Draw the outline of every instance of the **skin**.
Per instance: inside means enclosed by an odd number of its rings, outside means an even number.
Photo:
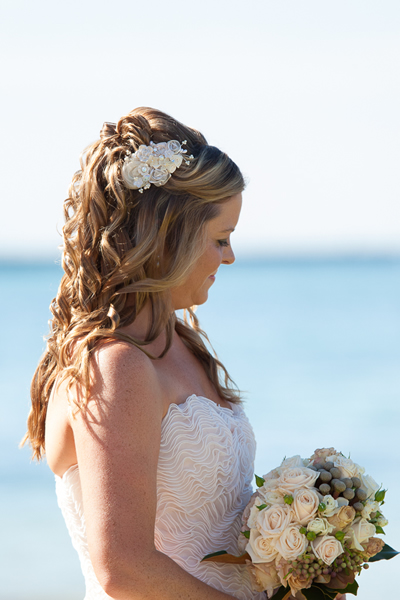
[[[66,383],[61,384],[49,402],[46,423],[46,454],[49,467],[60,477],[73,465],[78,464],[82,490],[89,551],[96,576],[107,594],[115,600],[153,600],[161,597],[165,600],[215,600],[234,599],[229,595],[218,591],[189,574],[167,556],[157,551],[154,545],[154,529],[156,510],[156,477],[162,420],[171,403],[181,404],[193,393],[208,398],[225,407],[231,406],[219,397],[198,361],[175,333],[171,348],[162,360],[152,361],[138,349],[119,340],[105,344],[95,351],[92,359],[93,385],[87,409],[72,417],[66,393]],[[205,303],[221,264],[230,265],[236,260],[230,244],[230,236],[238,222],[242,200],[240,193],[222,204],[220,214],[206,225],[207,241],[205,251],[184,284],[170,291],[174,310]],[[145,307],[133,324],[122,331],[144,338],[149,325],[150,311]],[[158,355],[165,345],[165,336],[161,335],[148,349]]]
[[[186,572],[167,556],[157,551],[154,545],[154,529],[156,510],[156,475],[161,436],[161,422],[171,403],[181,404],[192,394],[205,396],[223,406],[230,408],[217,394],[199,362],[175,333],[171,348],[163,359],[154,362],[136,348],[124,342],[114,341],[104,344],[94,352],[91,365],[94,381],[87,409],[71,417],[66,392],[66,383],[60,385],[49,402],[46,424],[46,454],[49,466],[60,477],[74,464],[79,465],[89,551],[97,578],[108,595],[116,600],[148,600],[161,597],[166,600],[221,600],[233,597],[216,590]],[[220,215],[208,222],[205,231],[207,239],[205,251],[184,284],[172,290],[171,295],[174,310],[204,303],[221,264],[230,265],[235,259],[230,243],[230,236],[238,222],[242,199],[240,193],[221,204]],[[149,324],[150,312],[145,308],[125,331],[138,337],[144,336]],[[165,343],[164,333],[148,349],[158,355]]]

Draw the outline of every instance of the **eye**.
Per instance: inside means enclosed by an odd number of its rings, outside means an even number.
[[[229,246],[229,242],[228,239],[224,239],[226,240],[219,240],[217,241],[218,245],[222,247],[226,247]]]

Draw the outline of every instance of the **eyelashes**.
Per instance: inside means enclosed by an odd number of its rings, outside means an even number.
[[[217,242],[219,246],[224,247],[225,247],[229,246],[229,242],[228,239],[224,239],[226,240],[218,240],[218,242]]]

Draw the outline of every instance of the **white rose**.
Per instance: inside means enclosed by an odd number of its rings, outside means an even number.
[[[312,489],[305,488],[303,489],[296,490],[293,495],[294,500],[291,506],[295,516],[296,521],[303,525],[307,524],[317,513],[318,507],[320,502],[318,494]]]
[[[267,481],[268,480],[276,480],[279,478],[281,470],[280,468],[276,468],[267,473],[268,474],[263,475],[263,479]]]
[[[251,529],[257,527],[257,521],[260,511],[257,507],[262,505],[264,503],[260,497],[257,497],[251,509],[250,508],[250,513],[247,522],[247,527]]]
[[[278,552],[275,547],[275,539],[270,537],[264,537],[256,530],[252,529],[250,532],[250,536],[249,541],[246,547],[246,550],[250,556],[253,563],[261,563],[270,562],[276,558],[278,554]]]
[[[147,162],[150,157],[153,153],[152,147],[144,145],[140,145],[138,149],[135,153],[135,158],[140,161],[143,162]]]
[[[375,526],[364,518],[360,518],[355,520],[350,527],[345,530],[346,536],[344,538],[350,540],[350,548],[355,549],[359,551],[363,551],[362,543],[367,541],[376,533]]]
[[[272,506],[261,511],[259,513],[257,520],[257,529],[266,537],[270,536],[275,537],[279,536],[291,521],[292,513],[288,505],[272,505]]]
[[[270,491],[276,491],[277,486],[279,482],[279,479],[273,478],[275,479],[266,479],[263,485],[263,486],[258,489],[259,493],[263,496]]]
[[[176,140],[171,140],[167,143],[168,149],[171,153],[172,151],[172,154],[177,154],[181,149],[181,144]]]
[[[275,547],[278,553],[286,560],[293,560],[295,559],[306,550],[308,543],[306,536],[300,533],[300,525],[292,524],[287,527],[277,539],[275,543]]]
[[[297,455],[292,457],[284,459],[281,464],[281,468],[302,467],[304,466],[303,461],[299,454]]]
[[[170,176],[169,174],[166,170],[162,169],[154,169],[151,174],[150,177],[150,183],[151,183],[157,186],[161,186],[165,184],[168,180]]]
[[[373,512],[377,511],[379,508],[379,503],[370,499],[368,499],[365,504],[363,509],[361,512],[361,517],[362,517],[368,520],[370,518],[370,514]]]
[[[379,518],[378,516],[377,522],[376,524],[381,527],[383,527],[387,526],[389,522],[388,521],[382,514]]]
[[[262,496],[266,503],[270,505],[277,504],[285,505],[284,494],[278,490],[275,491],[273,490],[262,494]]]
[[[315,482],[319,478],[319,473],[311,469],[304,467],[290,467],[288,468],[283,468],[278,482],[278,486],[287,493],[292,493],[300,487],[305,487],[310,488],[314,486]]]
[[[338,501],[335,499],[330,495],[325,495],[320,502],[325,504],[326,506],[325,510],[321,511],[321,516],[328,517],[330,517],[337,512],[338,508]]]
[[[346,478],[357,477],[360,471],[358,465],[353,462],[352,460],[340,455],[332,455],[327,457],[327,461],[333,462],[335,467],[339,468],[341,472],[341,477]]]
[[[168,150],[168,146],[166,142],[160,142],[153,146],[154,152],[156,152],[160,157],[160,155],[165,156],[165,154]]]
[[[327,536],[318,537],[311,542],[312,548],[315,556],[329,566],[339,555],[343,553],[343,548],[341,544],[337,539],[332,536],[326,535]]]
[[[148,166],[132,159],[125,161],[123,165],[121,173],[123,178],[126,185],[129,189],[134,189],[138,186],[135,181],[136,178],[141,178],[149,172]],[[142,171],[141,167],[144,167],[145,171]]]
[[[307,530],[316,533],[317,535],[321,535],[325,536],[332,532],[334,528],[334,526],[330,524],[327,520],[323,518],[317,517],[308,523]]]
[[[370,498],[374,499],[375,493],[379,490],[379,486],[373,478],[369,475],[361,475],[360,480],[361,478],[362,486],[365,490],[367,494],[367,498]]]

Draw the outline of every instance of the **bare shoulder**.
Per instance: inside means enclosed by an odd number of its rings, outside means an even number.
[[[135,405],[141,402],[159,405],[162,412],[163,403],[162,390],[152,360],[138,348],[129,343],[117,340],[110,340],[96,348],[91,358],[91,377],[90,400],[114,401],[120,404],[127,400],[131,404]]]

